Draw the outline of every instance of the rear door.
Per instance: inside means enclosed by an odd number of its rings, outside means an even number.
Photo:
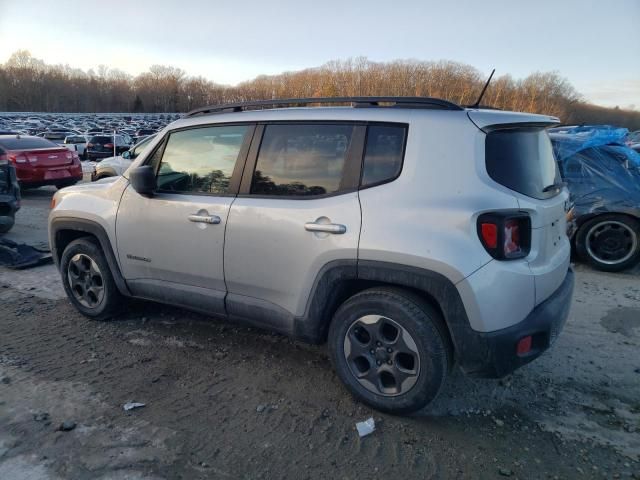
[[[152,197],[141,196],[129,185],[122,197],[117,215],[116,228],[118,254],[123,274],[134,294],[139,296],[196,308],[212,313],[224,313],[224,298],[226,291],[223,267],[223,253],[224,237],[230,206],[238,189],[240,177],[254,128],[253,125],[217,125],[172,131],[146,162],[156,167],[158,190]]]
[[[356,263],[361,220],[361,215],[357,189],[365,127],[347,123],[273,123],[259,126],[244,173],[240,193],[231,208],[225,241],[225,277],[228,289],[227,310],[229,314],[242,317],[255,317],[282,330],[290,329],[292,317],[303,315],[312,286],[322,267],[334,260]]]

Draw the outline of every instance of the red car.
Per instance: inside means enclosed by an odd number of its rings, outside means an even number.
[[[69,150],[41,137],[16,135],[0,135],[0,148],[6,151],[7,158],[15,166],[17,178],[21,188],[33,188],[45,185],[54,185],[59,188],[72,185],[83,179],[82,167],[77,152]]]

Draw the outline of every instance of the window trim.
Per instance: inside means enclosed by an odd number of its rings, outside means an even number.
[[[164,149],[167,144],[171,134],[188,130],[217,127],[223,127],[244,126],[248,127],[247,133],[240,148],[236,162],[229,182],[228,191],[224,193],[192,192],[182,192],[158,189],[155,194],[163,194],[218,197],[236,197],[240,187],[240,183],[251,144],[256,132],[256,122],[232,122],[230,123],[222,123],[200,124],[173,129],[164,135],[156,147],[145,159],[141,165],[148,165],[153,157],[162,149],[160,161],[155,169],[156,179],[164,154]]]
[[[363,146],[359,185],[359,190],[365,190],[374,187],[393,182],[399,178],[403,170],[409,134],[410,125],[408,123],[396,122],[372,122],[367,125],[367,134]],[[364,165],[366,154],[366,149],[369,132],[369,126],[394,127],[399,127],[404,129],[403,147],[402,150],[400,167],[397,174],[393,177],[363,186],[362,184],[364,172]]]
[[[269,121],[259,122],[257,127],[243,174],[238,198],[247,198],[281,200],[313,200],[327,198],[357,192],[361,173],[362,158],[367,122],[357,121],[323,120],[284,120],[280,121]],[[258,155],[260,150],[266,129],[270,125],[344,125],[353,127],[352,138],[345,159],[343,174],[337,191],[320,195],[268,195],[251,193],[251,186],[257,162]]]

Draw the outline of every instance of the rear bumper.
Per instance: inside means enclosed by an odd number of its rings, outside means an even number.
[[[17,168],[16,173],[19,183],[24,186],[33,187],[48,185],[54,185],[72,183],[78,182],[83,179],[82,169],[81,166],[70,165],[68,166],[45,168]]]
[[[575,280],[573,270],[569,268],[564,280],[558,289],[546,300],[535,307],[524,320],[510,327],[496,331],[485,333],[468,330],[464,333],[465,339],[458,338],[464,345],[464,351],[460,352],[459,358],[461,367],[465,373],[471,376],[489,378],[501,378],[538,357],[552,345],[562,329],[569,315]],[[528,336],[532,337],[531,351],[523,355],[517,355],[517,345],[519,340]],[[458,336],[463,332],[456,332]]]

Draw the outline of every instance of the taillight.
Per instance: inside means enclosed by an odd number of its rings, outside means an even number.
[[[87,148],[93,148],[94,146],[94,144],[90,143],[88,143],[87,146]]]
[[[8,157],[9,160],[14,163],[27,163],[27,157],[22,154],[9,154]]]
[[[107,148],[112,149],[114,146],[114,144],[110,143],[106,144],[104,144],[104,147]]]
[[[65,155],[66,159],[68,160],[72,160],[73,158],[73,156],[71,152],[69,150]]]
[[[500,260],[511,260],[525,257],[529,254],[531,241],[531,221],[529,215],[525,213],[497,212],[493,212],[480,215],[477,225],[478,234],[484,247],[491,256]]]

